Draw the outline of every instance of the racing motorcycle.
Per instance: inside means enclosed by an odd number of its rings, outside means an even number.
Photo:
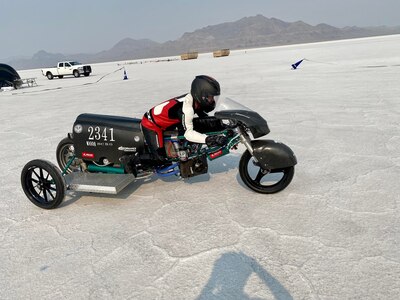
[[[270,133],[266,120],[256,112],[226,97],[219,103],[213,117],[195,118],[193,122],[195,130],[207,134],[221,134],[227,136],[227,144],[220,146],[211,146],[187,141],[178,131],[164,131],[164,146],[167,157],[166,161],[155,160],[146,143],[141,127],[141,119],[125,117],[84,113],[78,116],[73,125],[73,130],[57,145],[56,156],[59,168],[49,161],[37,159],[28,162],[24,167],[21,174],[21,184],[26,195],[33,204],[45,209],[57,208],[64,199],[67,190],[116,194],[133,181],[155,174],[159,176],[178,176],[184,179],[208,173],[208,161],[212,161],[228,154],[242,143],[246,149],[242,155],[239,164],[239,173],[242,180],[247,187],[258,193],[269,194],[281,191],[289,185],[294,175],[294,167],[297,163],[296,156],[287,145],[271,140],[257,139]],[[202,125],[207,122],[207,133]]]

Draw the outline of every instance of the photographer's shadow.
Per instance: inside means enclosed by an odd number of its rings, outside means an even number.
[[[263,268],[257,261],[241,252],[229,252],[223,254],[215,263],[210,279],[203,288],[200,295],[196,300],[223,299],[259,300],[263,298],[251,297],[245,293],[245,287],[251,275],[255,274],[270,292],[275,299],[286,300],[291,300],[293,298],[283,285]]]

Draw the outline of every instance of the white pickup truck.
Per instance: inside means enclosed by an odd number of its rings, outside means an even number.
[[[89,76],[92,71],[91,66],[89,65],[82,65],[81,63],[73,61],[66,61],[62,62],[59,62],[56,67],[44,69],[41,70],[43,75],[44,76],[45,76],[50,80],[54,78],[55,75],[59,78],[63,78],[65,76],[69,75],[73,75],[74,77],[78,77],[83,74],[85,76]]]

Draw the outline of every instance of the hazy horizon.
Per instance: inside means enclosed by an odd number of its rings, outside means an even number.
[[[261,14],[268,18],[277,18],[287,22],[303,21],[311,25],[325,23],[336,27],[357,26],[361,27],[378,26],[400,26],[397,14],[400,8],[400,2],[396,0],[373,1],[369,0],[351,0],[338,3],[326,0],[283,0],[278,3],[260,0],[254,0],[246,2],[235,0],[188,2],[180,0],[166,1],[157,0],[139,1],[120,0],[112,2],[102,0],[85,2],[74,0],[69,1],[67,5],[63,2],[44,0],[37,2],[17,0],[1,0],[2,6],[7,8],[0,10],[0,34],[2,41],[0,49],[0,59],[22,56],[29,57],[41,50],[53,53],[73,54],[80,53],[95,53],[109,49],[124,38],[143,39],[150,39],[157,42],[164,42],[178,39],[185,33],[211,25],[236,21],[242,18]]]

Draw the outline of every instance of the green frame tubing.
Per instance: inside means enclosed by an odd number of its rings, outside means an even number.
[[[68,169],[75,159],[76,157],[76,155],[74,154],[67,163],[62,172],[62,176],[65,176],[67,172]]]
[[[209,148],[208,152],[207,150],[206,152],[208,160],[212,161],[213,160],[217,158],[219,158],[229,153],[230,152],[229,150],[240,142],[240,136],[237,134],[232,137],[229,140],[226,146],[222,149],[222,153],[218,156],[214,158],[211,157],[212,154],[218,151],[222,147],[215,147]],[[176,139],[181,140],[181,139],[185,140],[185,136],[178,136],[174,139],[170,138],[166,138],[163,140],[168,141],[173,141]],[[223,134],[226,134],[227,130],[222,131],[214,132],[207,133],[207,135]],[[196,155],[193,155],[189,157],[189,159],[198,156],[202,154],[201,149],[196,152]],[[179,161],[179,158],[175,158],[177,159],[172,159],[172,161]]]

